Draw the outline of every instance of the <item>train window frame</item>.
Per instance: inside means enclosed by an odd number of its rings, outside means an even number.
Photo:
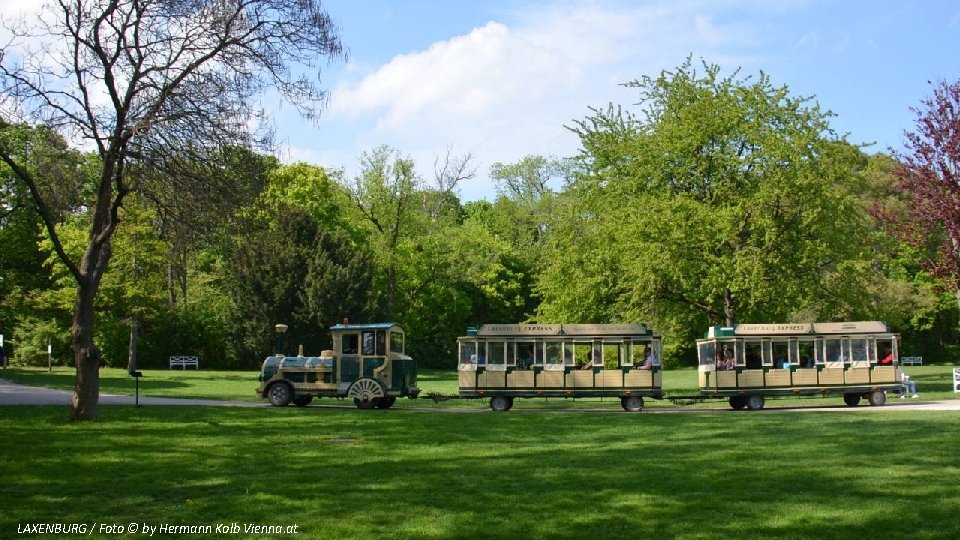
[[[375,356],[375,332],[372,330],[366,330],[361,332],[361,356]]]
[[[604,369],[619,369],[621,365],[623,353],[623,341],[604,340],[602,341],[603,353],[603,363],[602,365]],[[613,358],[608,358],[608,351],[613,351],[617,351]]]
[[[773,367],[772,340],[768,339],[763,339],[761,345],[761,367]]]
[[[870,362],[867,342],[867,338],[864,336],[857,336],[848,338],[849,354],[848,358],[849,364],[853,367],[868,367]]]
[[[843,338],[839,336],[823,338],[823,344],[824,364],[829,368],[835,369],[843,367],[845,363],[844,354]]]
[[[717,369],[717,346],[718,342],[714,340],[707,340],[699,343],[697,348],[698,356],[698,364],[702,366],[713,366],[714,370]],[[722,354],[722,349],[720,349]]]
[[[386,347],[386,335],[387,333],[383,330],[378,330],[376,333],[376,341],[375,339],[376,352],[375,350],[377,356],[384,356],[387,354]]]
[[[509,367],[514,367],[518,364],[516,363],[517,355],[517,347],[515,341],[509,340],[505,342],[506,348],[506,365]]]
[[[881,355],[883,350],[882,346],[889,345],[893,361],[890,365],[895,365],[899,364],[899,357],[897,347],[897,340],[892,336],[885,336],[876,338],[876,350],[877,360],[878,364],[882,358]]]
[[[390,331],[390,336],[389,340],[390,342],[389,347],[390,352],[401,354],[405,354],[405,338],[404,333],[396,330]]]
[[[502,340],[487,340],[486,345],[486,366],[506,366],[506,342]]]
[[[341,345],[340,354],[344,356],[355,356],[359,354],[360,348],[360,332],[346,332],[342,334],[340,342]],[[352,347],[348,349],[348,342],[351,342]]]
[[[761,369],[763,366],[762,362],[763,358],[762,355],[763,343],[763,339],[746,339],[742,341],[742,355],[744,363],[744,367],[747,369]],[[755,366],[751,366],[748,360],[748,352],[752,352],[752,348],[756,348],[756,354],[759,355],[758,362]]]
[[[544,344],[542,339],[538,339],[533,341],[533,365],[538,366],[542,366],[547,363],[543,361],[546,357],[544,350]]]
[[[564,365],[564,357],[563,342],[554,340],[544,340],[544,365],[551,366]]]
[[[572,341],[563,341],[563,365],[568,366],[573,366],[576,362],[576,358]]]
[[[602,368],[604,364],[603,349],[603,343],[601,339],[595,339],[591,341],[592,359],[592,366]]]
[[[518,366],[522,367],[524,369],[529,369],[536,364],[536,340],[519,340],[515,342],[515,346],[517,353]],[[528,352],[528,346],[529,348],[529,362],[527,362],[527,358],[524,357],[524,353]]]
[[[458,349],[459,359],[458,365],[461,366],[461,370],[463,370],[465,366],[472,366],[474,370],[476,366],[476,360],[477,340],[460,340]]]
[[[593,360],[592,356],[593,348],[593,342],[589,340],[575,340],[569,343],[572,347],[573,361],[575,366],[580,365],[593,365]]]
[[[795,340],[797,343],[797,365],[804,369],[815,369],[819,363],[819,359],[817,343],[817,339],[812,339],[800,338]],[[810,366],[804,367],[804,359],[808,356],[812,357]],[[805,355],[803,349],[807,349],[807,353]]]
[[[771,344],[772,366],[775,368],[781,368],[785,366],[778,365],[778,357],[779,359],[778,351],[783,351],[786,362],[786,366],[790,366],[792,363],[790,359],[790,339],[772,339]]]

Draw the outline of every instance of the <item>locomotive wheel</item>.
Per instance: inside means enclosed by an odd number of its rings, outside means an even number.
[[[511,397],[501,396],[493,396],[490,400],[490,406],[492,410],[498,412],[502,412],[509,411],[512,407],[513,403],[513,399]]]
[[[869,394],[868,399],[870,405],[875,406],[881,406],[885,404],[886,400],[886,395],[883,391],[875,390]]]
[[[748,409],[753,410],[759,410],[763,408],[765,403],[764,397],[759,395],[752,395],[746,398],[746,405]]]
[[[299,395],[294,397],[292,401],[295,406],[300,407],[305,407],[311,403],[313,399],[313,395]]]
[[[283,382],[277,382],[270,386],[267,391],[267,397],[272,406],[283,407],[288,405],[293,399],[294,394],[292,388],[289,383]]]
[[[375,407],[382,409],[387,409],[391,407],[396,401],[396,396],[389,396],[380,399],[377,403]]]
[[[359,409],[367,410],[376,408],[379,404],[381,398],[376,398],[369,400],[362,400],[358,398],[354,398],[354,402],[355,406]]]
[[[747,404],[747,399],[743,396],[731,396],[729,399],[730,406],[736,410],[742,410]]]
[[[347,394],[348,397],[352,397],[357,407],[361,409],[371,409],[376,407],[382,398],[386,397],[382,386],[377,380],[370,378],[361,378],[354,382],[350,387]]]
[[[852,407],[858,405],[861,399],[861,394],[847,393],[844,396],[844,401],[847,405]]]
[[[636,396],[625,396],[621,398],[621,405],[624,410],[630,412],[638,412],[642,411],[643,407],[643,401],[642,397]]]

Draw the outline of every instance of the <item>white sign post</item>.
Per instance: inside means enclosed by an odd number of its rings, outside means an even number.
[[[954,392],[956,393],[960,393],[960,368],[954,368],[953,370]]]

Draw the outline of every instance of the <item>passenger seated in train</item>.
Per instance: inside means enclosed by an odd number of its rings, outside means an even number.
[[[590,370],[593,366],[593,361],[594,355],[593,351],[588,351],[586,355],[586,361],[577,365],[577,368],[583,370]]]
[[[642,364],[637,368],[643,370],[652,370],[653,366],[653,355],[651,349],[648,344],[644,349],[644,359]]]
[[[882,357],[878,361],[878,365],[892,365],[893,359],[892,350],[886,349]]]
[[[783,369],[789,369],[789,361],[784,353],[781,353],[776,359],[774,365],[776,368]]]
[[[518,367],[525,370],[529,370],[533,363],[533,359],[532,350],[528,347],[521,349],[520,358],[518,362]]]
[[[760,355],[755,351],[752,348],[748,348],[746,352],[746,357],[745,361],[747,369],[762,369],[761,359]]]
[[[811,355],[806,355],[801,359],[800,363],[800,367],[807,369],[814,367],[814,361]]]
[[[717,370],[734,370],[736,366],[732,350],[728,348],[724,353],[717,352]]]

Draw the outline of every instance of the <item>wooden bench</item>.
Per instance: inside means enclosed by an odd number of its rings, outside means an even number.
[[[922,365],[923,357],[914,357],[901,357],[900,361],[901,365]]]
[[[199,370],[199,359],[195,356],[171,356],[169,359],[169,368],[179,367],[184,370],[189,366],[191,366],[195,369]]]

